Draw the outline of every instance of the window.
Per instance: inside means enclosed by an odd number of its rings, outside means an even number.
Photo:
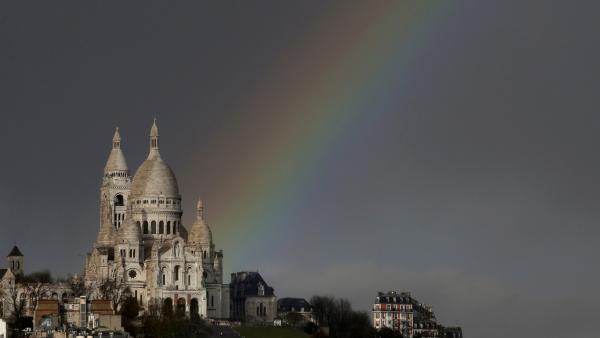
[[[171,226],[170,225],[170,221],[167,221],[167,225],[166,232],[168,234],[170,234],[170,230]]]
[[[124,206],[124,200],[123,195],[119,194],[115,196],[114,201],[114,205],[117,206]]]
[[[162,285],[164,286],[166,283],[166,275],[164,271],[162,273]]]
[[[265,294],[265,290],[264,285],[260,284],[258,286],[258,295],[260,296],[264,296]]]
[[[144,204],[148,204],[148,200],[144,200],[143,203]]]
[[[144,234],[148,234],[149,232],[148,226],[148,222],[146,221],[144,221],[143,224],[143,232]]]
[[[164,223],[165,222],[161,221],[159,223],[159,234],[163,234],[164,232]]]
[[[174,273],[174,279],[175,281],[179,281],[179,274],[180,268],[179,266],[175,266]]]
[[[191,286],[191,275],[188,275],[188,286]]]
[[[156,234],[156,223],[157,222],[153,221],[151,223],[151,232],[152,234]]]
[[[214,297],[212,294],[210,298],[211,300],[211,307],[214,307]]]

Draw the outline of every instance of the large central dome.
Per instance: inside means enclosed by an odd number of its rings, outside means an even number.
[[[131,188],[131,196],[156,196],[161,195],[174,197],[179,195],[178,184],[175,176],[173,172],[166,162],[159,156],[154,156],[156,157],[146,159],[138,169],[133,179],[133,182]]]
[[[160,156],[158,144],[158,129],[155,121],[151,130],[151,139],[150,152],[147,158],[137,170],[133,179],[131,190],[131,195],[136,197],[147,196],[157,196],[162,195],[166,197],[179,197],[178,183],[172,170],[164,160]]]

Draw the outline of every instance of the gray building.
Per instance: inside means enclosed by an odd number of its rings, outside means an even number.
[[[272,324],[277,314],[277,301],[273,288],[269,286],[258,272],[238,272],[231,274],[230,292],[231,298],[231,310],[230,312],[232,320],[258,324]]]

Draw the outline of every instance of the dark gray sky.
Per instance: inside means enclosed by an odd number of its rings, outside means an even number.
[[[600,163],[597,148],[599,143],[600,41],[596,2],[563,3],[467,1],[424,19],[420,44],[410,43],[414,61],[387,69],[386,76],[403,80],[382,105],[377,94],[364,95],[365,117],[353,120],[352,133],[335,134],[311,170],[300,194],[293,196],[272,223],[254,229],[263,241],[241,246],[238,233],[244,233],[244,224],[219,224],[233,214],[244,214],[223,187],[247,174],[239,145],[254,144],[256,133],[275,145],[281,120],[287,121],[286,99],[305,97],[295,92],[297,79],[320,81],[319,60],[349,61],[354,55],[341,53],[321,40],[353,42],[354,32],[369,29],[378,36],[397,34],[376,21],[382,9],[317,2],[286,3],[280,1],[253,3],[231,2],[183,4],[76,2],[67,4],[10,2],[0,4],[0,98],[2,161],[0,168],[0,249],[7,253],[15,242],[25,254],[27,271],[47,269],[58,275],[81,271],[84,253],[91,247],[97,231],[99,186],[114,127],[120,126],[129,167],[133,172],[146,156],[148,131],[153,116],[158,115],[163,155],[177,174],[184,201],[184,222],[191,223],[196,197],[202,195],[218,246],[225,251],[225,270],[259,269],[281,297],[326,293],[350,298],[356,308],[368,310],[377,290],[406,290],[433,306],[442,324],[461,324],[467,337],[504,337],[509,329],[514,337],[597,337],[598,285]],[[313,116],[293,115],[299,125],[309,125]],[[400,12],[384,14],[399,22],[411,16]],[[277,115],[259,109],[272,103],[279,109]],[[258,96],[263,105],[250,105]],[[336,87],[336,77],[327,83]]]

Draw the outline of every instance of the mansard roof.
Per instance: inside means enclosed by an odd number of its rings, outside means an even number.
[[[299,311],[302,309],[306,312],[311,311],[312,306],[309,302],[302,298],[282,298],[277,300],[278,307],[278,311],[288,312],[293,311]]]
[[[261,284],[264,288],[264,296],[274,296],[274,289],[268,285],[262,277],[258,272],[246,272],[244,271],[242,272],[233,273],[231,277],[231,281],[230,285],[232,289],[237,290],[244,290],[241,293],[242,296],[259,296],[258,289]]]
[[[375,301],[376,304],[391,304],[395,303],[400,304],[419,304],[414,298],[412,298],[410,292],[401,292],[399,293],[395,291],[390,291],[386,293],[379,292],[377,297]]]
[[[9,253],[7,257],[22,257],[24,256],[16,245],[12,248],[12,249],[10,253]]]

